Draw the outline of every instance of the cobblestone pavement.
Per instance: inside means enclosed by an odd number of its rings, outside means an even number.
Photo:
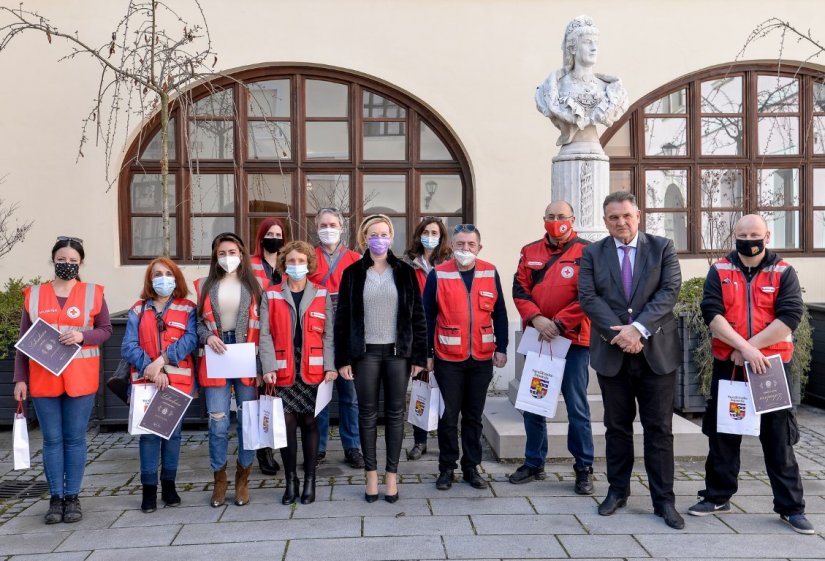
[[[741,482],[730,514],[698,518],[686,516],[686,530],[673,532],[652,514],[643,466],[637,459],[629,505],[612,517],[599,517],[595,510],[607,487],[603,462],[595,466],[596,496],[583,498],[572,492],[574,476],[568,458],[546,465],[548,480],[515,486],[506,481],[517,464],[496,461],[488,447],[481,468],[491,487],[479,491],[458,480],[450,491],[438,492],[433,485],[437,474],[437,440],[430,437],[428,453],[420,461],[408,462],[402,454],[398,503],[363,502],[363,473],[346,467],[337,434],[331,436],[327,461],[318,468],[318,500],[314,505],[281,506],[283,474],[270,478],[253,469],[250,504],[242,508],[232,505],[233,490],[230,484],[227,505],[213,510],[208,504],[213,478],[208,466],[207,438],[204,431],[184,430],[178,485],[184,504],[176,508],[162,508],[150,515],[139,512],[138,439],[122,432],[89,431],[89,459],[82,493],[83,521],[73,525],[45,526],[42,519],[49,502],[41,496],[0,501],[0,559],[106,560],[219,558],[241,554],[247,559],[303,560],[512,559],[591,559],[614,560],[669,559],[825,559],[825,411],[805,406],[798,411],[802,438],[796,450],[804,480],[808,516],[819,532],[813,536],[797,535],[772,512],[771,494],[757,438],[746,438],[743,444]],[[11,432],[0,432],[0,484],[43,480],[39,431],[31,431],[33,458],[31,470],[11,471]],[[677,460],[675,489],[678,509],[684,513],[703,486],[704,459]],[[379,434],[379,466],[383,464],[383,443]]]

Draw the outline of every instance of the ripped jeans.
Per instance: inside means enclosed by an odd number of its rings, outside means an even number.
[[[230,408],[231,388],[235,387],[235,396],[237,408],[238,463],[244,467],[249,467],[253,463],[255,456],[255,450],[245,450],[243,446],[242,419],[244,402],[256,399],[256,387],[244,385],[240,379],[227,379],[224,386],[202,388],[205,392],[206,405],[209,416],[209,453],[210,465],[213,472],[221,469],[227,462],[228,435],[230,424]]]

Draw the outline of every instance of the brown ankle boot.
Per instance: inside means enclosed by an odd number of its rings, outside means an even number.
[[[210,503],[212,507],[219,507],[225,504],[225,496],[228,484],[226,472],[226,463],[219,470],[214,472],[214,487]]]
[[[249,503],[250,500],[248,486],[248,479],[251,472],[252,466],[244,467],[237,463],[235,477],[235,499],[234,501],[237,506],[243,506]]]

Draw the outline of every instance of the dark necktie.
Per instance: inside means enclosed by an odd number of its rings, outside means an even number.
[[[623,245],[621,248],[624,252],[621,269],[622,282],[626,298],[629,304],[631,296],[633,275],[631,266],[630,255],[631,246]]]

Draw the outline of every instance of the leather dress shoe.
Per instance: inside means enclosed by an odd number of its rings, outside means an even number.
[[[488,487],[488,483],[482,477],[475,468],[468,471],[463,472],[463,477],[464,481],[468,482],[473,488],[480,489],[484,489]]]
[[[622,497],[609,491],[603,502],[598,507],[598,514],[604,516],[609,516],[615,513],[620,508],[624,507],[627,503],[627,496]]]
[[[436,482],[436,488],[439,490],[449,490],[452,486],[454,475],[454,470],[442,470],[439,475]]]
[[[684,529],[685,525],[684,519],[682,517],[676,510],[675,506],[672,504],[665,504],[665,505],[655,508],[654,512],[657,516],[662,517],[667,525],[672,528],[679,530]]]

